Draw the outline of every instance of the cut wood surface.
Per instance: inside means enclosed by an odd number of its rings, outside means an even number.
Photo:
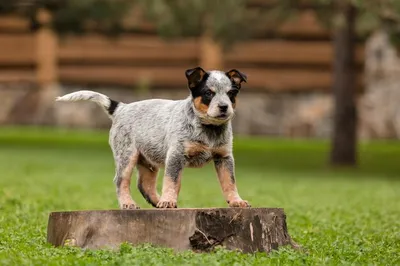
[[[221,245],[228,249],[237,250],[248,253],[257,252],[267,252],[285,245],[297,246],[291,239],[288,233],[284,211],[278,208],[212,208],[210,209],[163,209],[129,210],[84,211],[62,212],[52,212],[49,217],[47,241],[56,246],[63,246],[68,245],[91,249],[110,248],[118,248],[122,243],[127,242],[136,245],[148,243],[160,247],[172,248],[178,251],[188,250],[209,252],[216,246]]]

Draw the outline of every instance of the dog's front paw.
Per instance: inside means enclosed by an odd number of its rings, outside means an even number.
[[[131,210],[140,209],[140,207],[134,204],[123,204],[119,207],[123,210]]]
[[[251,207],[251,206],[247,201],[239,199],[240,200],[233,200],[228,202],[230,208],[231,207]]]
[[[136,205],[136,203],[132,200],[127,200],[120,202],[119,206],[121,210],[131,210],[140,209],[140,207]]]
[[[156,208],[177,208],[177,203],[176,201],[168,200],[161,200],[157,203]]]

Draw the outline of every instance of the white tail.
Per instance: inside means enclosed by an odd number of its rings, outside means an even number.
[[[59,97],[56,98],[56,101],[91,101],[95,102],[101,106],[107,111],[109,115],[112,115],[115,111],[119,103],[110,99],[110,98],[103,94],[97,92],[85,90],[75,92]]]

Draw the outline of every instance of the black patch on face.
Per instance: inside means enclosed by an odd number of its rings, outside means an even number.
[[[195,99],[201,96],[201,102],[206,105],[208,106],[215,95],[215,93],[209,89],[206,85],[207,77],[208,79],[208,74],[205,74],[205,76],[203,80],[194,87],[191,90],[191,92],[194,100]]]
[[[236,97],[239,92],[239,89],[235,86],[233,86],[231,90],[227,92],[227,94],[229,98],[233,105],[234,103],[235,105],[236,99]]]

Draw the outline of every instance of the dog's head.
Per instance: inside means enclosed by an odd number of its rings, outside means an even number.
[[[241,87],[241,83],[247,81],[246,75],[235,69],[233,69],[227,72],[217,71],[211,71],[207,72],[200,67],[186,70],[185,74],[188,81],[188,85],[192,95],[195,112],[200,118],[204,124],[219,125],[226,123],[232,119],[236,105],[236,99]]]

